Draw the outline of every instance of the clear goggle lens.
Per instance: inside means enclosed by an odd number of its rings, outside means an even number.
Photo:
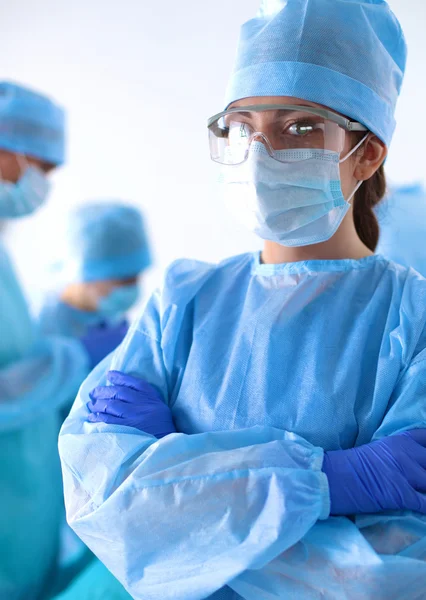
[[[290,154],[281,151],[326,150],[341,153],[344,148],[346,130],[337,123],[318,114],[307,112],[299,112],[292,110],[279,109],[275,110],[255,111],[251,110],[225,113],[209,124],[209,138],[211,158],[216,162],[227,165],[235,165],[243,163],[247,158],[250,146],[253,141],[259,141],[265,144],[271,156],[282,163],[290,160]],[[291,161],[297,160],[297,155],[293,154]],[[301,151],[300,160],[304,159],[304,155]]]

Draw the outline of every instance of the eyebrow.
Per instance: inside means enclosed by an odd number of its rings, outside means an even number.
[[[238,109],[238,112],[245,113],[243,112],[249,113],[255,111],[248,110],[244,110],[245,108],[246,107],[232,106],[233,109]],[[299,113],[299,112],[303,114],[307,114],[306,112],[293,109],[291,109],[285,114],[291,115]],[[274,115],[286,109],[280,108],[276,110],[272,110],[264,111]],[[306,108],[315,108],[314,106],[306,105],[300,105],[301,107]],[[231,113],[228,115],[230,116],[233,114]]]

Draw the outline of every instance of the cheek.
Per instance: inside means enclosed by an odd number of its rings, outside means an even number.
[[[15,156],[11,154],[7,153],[2,153],[0,156],[0,174],[2,179],[11,183],[16,183],[20,177],[21,174],[19,165],[17,160]]]

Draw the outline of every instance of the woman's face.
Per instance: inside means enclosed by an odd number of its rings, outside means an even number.
[[[340,171],[342,191],[345,198],[350,197],[359,181],[369,179],[380,166],[386,157],[386,149],[383,143],[373,134],[369,134],[362,146],[351,156],[340,164]],[[233,103],[229,108],[260,105],[265,104],[296,105],[330,109],[327,107],[298,98],[282,96],[284,97],[257,97],[247,98]],[[267,111],[254,114],[255,123],[250,123],[252,130],[264,133],[267,137],[274,149],[279,149],[274,142],[274,137],[277,133],[274,111]],[[340,155],[343,160],[367,132],[357,133],[352,133],[341,130],[338,137],[339,141],[335,148],[329,148],[337,151],[341,149]]]

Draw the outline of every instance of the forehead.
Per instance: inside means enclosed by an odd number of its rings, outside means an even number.
[[[330,110],[328,107],[315,103],[295,97],[285,96],[272,96],[270,97],[264,96],[260,97],[250,97],[239,100],[232,103],[228,108],[243,108],[246,106],[255,106],[265,104],[293,105],[308,106],[319,108],[324,108]]]

